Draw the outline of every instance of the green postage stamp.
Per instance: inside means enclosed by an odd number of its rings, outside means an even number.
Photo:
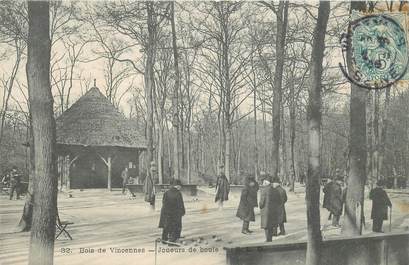
[[[351,44],[351,62],[349,75],[357,85],[370,89],[380,89],[391,85],[400,80],[408,80],[409,77],[407,72],[408,64],[408,44],[407,35],[406,14],[402,13],[393,13],[371,14],[367,15],[357,12],[353,12],[351,16],[351,21],[349,31],[349,36]]]

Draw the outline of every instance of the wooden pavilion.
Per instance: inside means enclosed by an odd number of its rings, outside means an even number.
[[[58,170],[60,174],[60,179],[61,185],[66,187],[66,189],[77,188],[81,189],[88,188],[107,188],[120,187],[122,183],[121,173],[124,168],[128,167],[131,176],[135,177],[139,176],[139,158],[140,154],[147,146],[145,137],[140,132],[136,125],[117,110],[111,102],[102,94],[98,88],[94,86],[68,109],[56,119],[57,137]]]

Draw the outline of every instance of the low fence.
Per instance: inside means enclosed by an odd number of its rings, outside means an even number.
[[[186,195],[192,196],[196,196],[197,194],[197,185],[187,184],[188,185],[183,185],[181,188],[181,192]],[[134,195],[136,194],[134,193],[143,193],[143,184],[127,184],[126,186],[130,192]],[[159,192],[163,192],[169,189],[170,189],[171,186],[168,184],[155,184],[156,191]]]
[[[341,237],[324,240],[322,246],[321,265],[409,265],[409,232],[403,233],[374,234],[345,238]],[[307,244],[304,240],[303,242],[293,242],[250,244],[232,245],[225,248],[226,252],[227,264],[232,265],[290,265],[305,264]]]

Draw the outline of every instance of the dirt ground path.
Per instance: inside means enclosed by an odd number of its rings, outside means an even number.
[[[225,264],[225,253],[222,247],[233,243],[255,243],[264,241],[264,233],[259,227],[259,211],[256,209],[256,222],[251,224],[250,228],[255,232],[251,235],[241,235],[241,221],[235,216],[240,194],[231,194],[230,199],[225,205],[223,210],[219,212],[211,194],[201,192],[197,198],[184,196],[187,215],[183,218],[183,234],[187,245],[180,248],[174,248],[158,243],[155,250],[155,240],[161,236],[161,230],[157,228],[161,204],[161,196],[157,198],[156,211],[151,211],[140,195],[134,198],[121,194],[118,189],[111,192],[103,190],[88,190],[84,191],[74,190],[70,199],[65,193],[58,194],[60,219],[75,222],[68,229],[73,238],[72,242],[62,235],[55,243],[55,265],[88,265],[99,264],[120,265],[124,264],[151,265],[155,264],[155,259],[157,265],[184,264],[200,265]],[[29,233],[15,233],[14,228],[20,217],[24,201],[8,200],[6,195],[0,195],[0,265],[7,265],[27,264]],[[289,199],[286,205],[288,220],[286,225],[287,235],[275,238],[273,240],[294,241],[306,239],[306,224],[304,195],[302,191],[295,194],[289,193]],[[391,194],[392,200],[397,207],[393,207],[393,231],[406,230],[409,225],[409,213],[407,207],[409,200],[409,196],[404,194]],[[341,229],[335,229],[328,225],[327,211],[322,209],[322,221],[324,238],[339,235]],[[366,204],[365,211],[367,217],[365,233],[371,233],[370,202]],[[216,242],[214,235],[222,239]],[[195,243],[198,238],[202,238],[200,243]],[[387,232],[388,227],[386,223],[384,228]]]

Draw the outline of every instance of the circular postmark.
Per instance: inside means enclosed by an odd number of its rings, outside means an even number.
[[[349,79],[357,85],[369,89],[381,89],[391,85],[402,78],[406,73],[408,66],[408,50],[405,30],[400,24],[391,17],[381,14],[377,15],[370,15],[359,18],[350,23],[348,33],[350,40],[350,49],[346,52],[350,52]]]

